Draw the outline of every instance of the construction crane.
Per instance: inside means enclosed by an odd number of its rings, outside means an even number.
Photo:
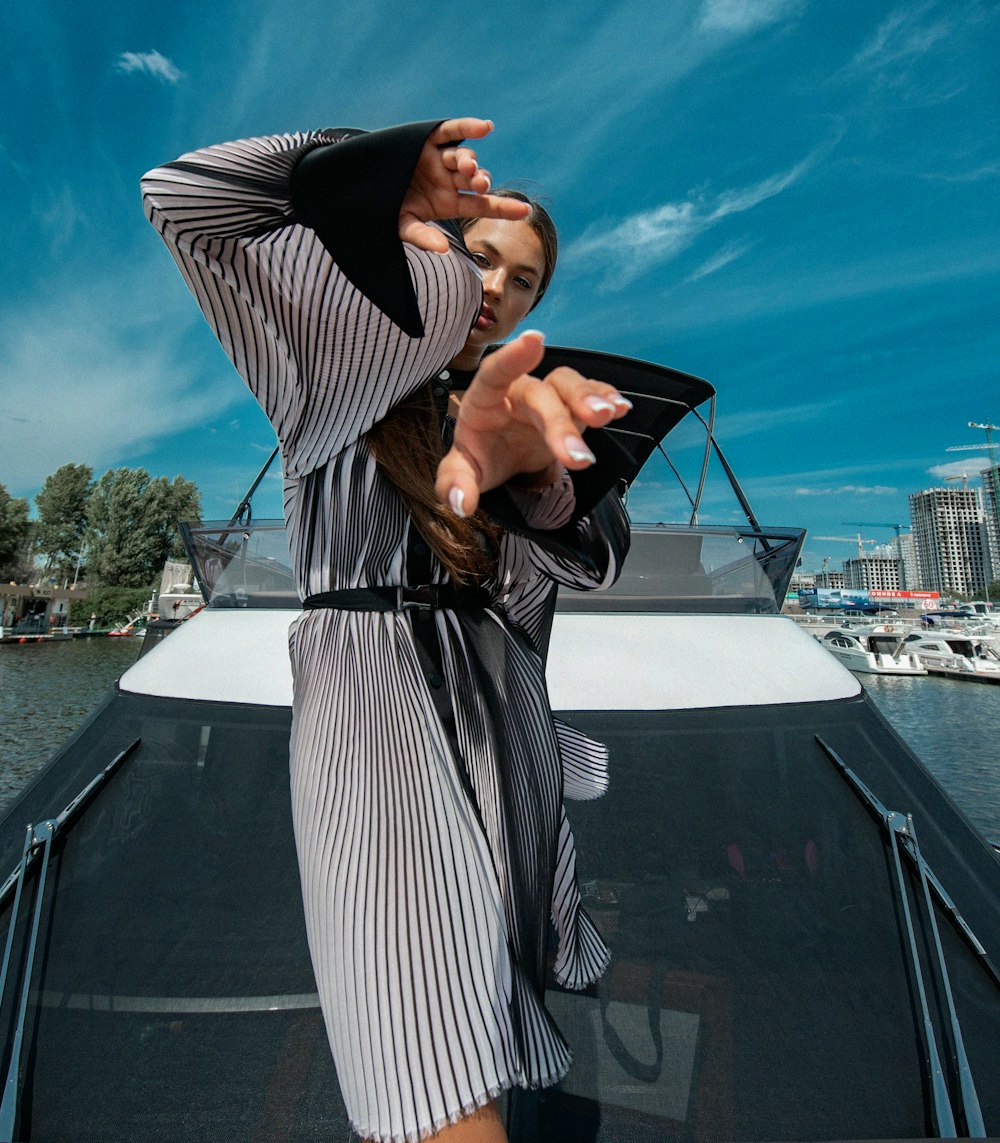
[[[967,422],[969,428],[981,429],[985,431],[986,439],[986,445],[970,445],[948,446],[945,451],[974,451],[979,450],[985,447],[989,451],[1000,448],[1000,444],[994,443],[991,434],[994,432],[1000,432],[1000,426],[988,423]]]
[[[901,532],[910,525],[898,523],[862,522],[841,522],[845,526],[849,526],[869,528],[885,528],[894,530],[895,534],[896,548],[897,558],[902,559]]]
[[[944,482],[951,482],[961,480],[964,491],[968,491],[969,474],[964,473],[943,477]]]
[[[868,544],[875,545],[877,541],[870,539],[862,539],[860,532],[857,536],[851,537],[813,536],[813,540],[821,540],[837,542],[846,542],[856,544],[858,549],[858,559],[863,558],[863,544]]]
[[[901,532],[908,526],[900,523],[851,522],[841,522],[846,526],[850,526],[870,528],[885,528],[895,530],[895,540],[896,558],[899,562],[899,569],[900,586],[904,588],[908,586],[906,582],[906,575],[901,542]]]
[[[885,528],[895,530],[897,545],[897,552],[899,549],[899,542],[902,531],[910,526],[908,524],[894,523],[868,522],[841,522],[845,526],[849,526],[869,528]]]
[[[948,446],[945,451],[979,451],[985,448],[989,455],[989,482],[996,533],[1000,537],[1000,479],[998,479],[998,470],[997,459],[994,453],[1000,445],[993,441],[992,433],[1000,431],[1000,426],[987,422],[967,422],[969,428],[984,430],[986,438],[986,445],[970,445]],[[986,477],[984,473],[983,478],[984,486],[986,483]],[[963,486],[967,488],[967,483]]]

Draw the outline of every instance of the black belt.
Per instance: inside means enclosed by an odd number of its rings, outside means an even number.
[[[416,587],[382,586],[329,591],[308,596],[302,603],[303,609],[320,609],[327,608],[352,611],[375,611],[384,612],[408,610],[475,610],[490,607],[491,595],[485,588],[461,587],[449,584]]]

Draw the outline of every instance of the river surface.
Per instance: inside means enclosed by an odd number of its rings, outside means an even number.
[[[28,780],[109,692],[115,681],[136,659],[141,643],[137,639],[88,638],[48,644],[0,646],[0,811],[5,807]],[[988,839],[1000,841],[1000,685],[977,684],[933,677],[859,676],[885,717]]]
[[[93,637],[47,643],[0,645],[0,811],[8,805],[15,795],[114,687],[114,682],[136,659],[142,644],[138,638]]]

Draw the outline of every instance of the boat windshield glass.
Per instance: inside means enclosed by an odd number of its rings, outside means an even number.
[[[778,613],[805,534],[799,529],[758,529],[734,526],[640,525],[633,530],[632,547],[620,580],[607,593],[562,592],[560,610],[668,611],[714,613]],[[218,521],[195,526],[184,524],[180,526],[200,588],[212,608],[299,608],[299,601],[289,557],[284,523],[279,520],[260,520],[241,527]]]
[[[198,583],[210,607],[296,608],[300,606],[292,571],[284,521],[260,519],[244,526],[223,521],[209,521],[199,525],[181,524],[180,528]]]
[[[749,526],[735,526],[639,525],[632,530],[632,546],[619,581],[607,591],[597,593],[562,591],[558,609],[569,611],[642,611],[714,613],[778,613],[805,535],[801,529],[755,529]]]

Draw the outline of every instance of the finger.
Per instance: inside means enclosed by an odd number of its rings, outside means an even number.
[[[501,405],[506,399],[511,386],[515,381],[535,368],[541,361],[544,354],[544,335],[537,331],[524,331],[519,337],[505,344],[485,358],[470,384],[463,401],[463,408],[480,411]]]
[[[483,194],[488,195],[492,188],[492,178],[489,172],[484,168],[480,167],[469,180],[469,189],[479,194]]]
[[[493,121],[470,117],[461,117],[444,121],[430,133],[427,141],[437,146],[460,141],[465,138],[478,139],[485,137],[494,129]]]
[[[472,176],[478,168],[478,162],[476,152],[466,147],[449,147],[440,150],[440,156],[442,163],[448,170],[461,173],[468,177]]]
[[[437,208],[434,212],[426,211],[425,217],[488,217],[514,221],[527,217],[532,207],[515,199],[478,193],[466,194],[457,192],[448,196],[450,200],[447,204],[443,198],[436,199]],[[400,215],[398,232],[401,239],[421,249],[441,254],[447,254],[450,248],[447,239],[440,230],[429,226],[410,208]],[[488,172],[482,172],[488,181]]]
[[[531,204],[512,198],[497,196],[487,193],[490,187],[483,187],[481,193],[457,195],[456,216],[493,218],[511,221],[519,221],[528,217],[532,209]],[[472,185],[471,189],[479,192],[480,188]],[[489,173],[480,171],[488,179]]]
[[[468,190],[478,194],[488,194],[492,188],[492,179],[489,172],[480,166],[475,152],[464,147],[441,152],[443,167],[452,174],[454,187],[459,191]]]
[[[576,419],[589,427],[601,427],[626,415],[633,408],[632,403],[612,385],[583,376],[571,368],[561,367],[547,375],[545,381],[555,389]]]
[[[399,236],[402,241],[420,249],[443,255],[449,253],[450,245],[446,235],[439,229],[425,223],[415,216],[411,215],[406,217],[401,216],[399,226]]]
[[[479,486],[481,479],[480,473],[469,457],[457,448],[453,447],[443,458],[438,467],[435,485],[435,492],[440,499],[448,504],[453,512],[460,517],[465,517],[476,511],[479,501]]]
[[[595,457],[583,439],[570,410],[552,385],[529,378],[523,378],[513,384],[508,397],[512,415],[516,420],[533,424],[554,458],[570,469],[580,470],[594,463]]]

